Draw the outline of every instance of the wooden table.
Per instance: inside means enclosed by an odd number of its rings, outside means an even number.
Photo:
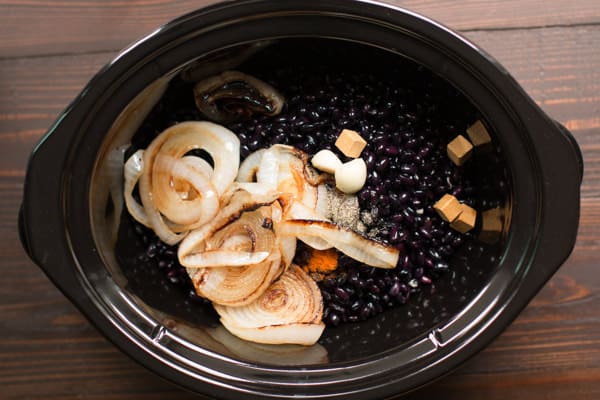
[[[96,331],[29,260],[20,246],[17,233],[17,219],[28,153],[51,123],[94,73],[128,43],[178,15],[211,2],[206,0],[79,0],[0,0],[0,297],[0,398],[17,399],[45,398],[126,399],[186,399],[195,397],[156,377],[119,352]],[[519,317],[492,345],[447,377],[412,395],[411,399],[596,399],[600,399],[600,176],[600,0],[396,0],[396,4],[421,12],[459,30],[498,59],[550,115],[567,126],[579,141],[586,163],[579,235],[573,255]]]

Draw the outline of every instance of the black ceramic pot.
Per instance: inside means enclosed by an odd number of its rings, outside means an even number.
[[[378,399],[399,395],[423,385],[450,371],[480,350],[506,328],[568,256],[574,246],[579,216],[579,188],[583,171],[581,153],[570,133],[546,116],[498,63],[472,43],[434,22],[408,11],[371,2],[333,0],[328,2],[287,0],[272,1],[248,0],[219,4],[179,18],[132,45],[101,70],[62,114],[33,152],[29,162],[20,219],[21,239],[29,255],[103,334],[132,358],[162,376],[190,390],[218,398],[301,398]],[[189,316],[173,311],[166,302],[131,289],[111,240],[110,218],[120,200],[110,198],[104,169],[109,151],[132,135],[117,133],[115,120],[133,99],[144,108],[152,105],[161,92],[161,83],[208,55],[244,53],[251,44],[281,42],[294,46],[293,38],[313,39],[316,47],[321,37],[380,49],[391,57],[410,59],[447,81],[475,105],[491,131],[495,148],[502,151],[502,163],[493,167],[506,173],[508,183],[503,201],[503,235],[495,245],[479,244],[474,238],[461,257],[452,260],[455,271],[487,270],[488,274],[474,274],[459,294],[451,280],[429,299],[429,313],[414,303],[385,312],[375,319],[337,329],[327,329],[319,345],[309,348],[256,346],[236,339],[220,329],[211,313]]]

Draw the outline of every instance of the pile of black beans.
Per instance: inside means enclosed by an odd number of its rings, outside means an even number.
[[[227,126],[240,137],[242,159],[254,151],[277,143],[290,144],[312,155],[323,148],[335,151],[343,160],[347,160],[333,145],[342,129],[351,129],[360,133],[368,143],[361,156],[367,164],[368,174],[366,185],[358,194],[360,208],[371,218],[370,233],[379,241],[397,247],[402,255],[396,269],[388,270],[371,268],[341,255],[337,272],[319,283],[325,303],[324,320],[329,326],[369,319],[388,308],[406,303],[416,293],[424,290],[435,292],[435,280],[449,269],[449,259],[471,234],[463,235],[453,230],[437,215],[432,206],[444,193],[451,193],[463,202],[477,208],[478,202],[474,185],[468,170],[454,165],[447,157],[446,144],[479,118],[476,109],[454,88],[427,70],[406,60],[382,69],[320,63],[251,65],[242,70],[268,82],[287,98],[282,113],[273,117],[259,116]],[[132,149],[144,147],[162,130],[178,122],[203,119],[194,106],[191,84],[175,79],[161,101],[147,119],[135,139]],[[145,258],[156,258],[157,267],[172,281],[194,295],[184,270],[177,262],[174,249],[165,247],[154,239],[147,239]],[[138,225],[137,230],[141,236],[151,237],[151,233]]]

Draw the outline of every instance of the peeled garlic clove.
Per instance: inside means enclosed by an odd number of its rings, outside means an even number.
[[[340,160],[332,151],[324,149],[325,150],[321,150],[314,155],[311,161],[312,165],[317,169],[327,173],[334,174],[337,168],[343,164]]]
[[[345,193],[350,194],[358,192],[365,184],[367,176],[367,170],[365,162],[362,158],[357,158],[341,165],[340,167],[336,169],[335,174],[336,188]]]

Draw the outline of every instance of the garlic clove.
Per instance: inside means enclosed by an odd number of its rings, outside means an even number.
[[[314,155],[311,161],[312,165],[318,170],[332,174],[334,174],[337,168],[338,168],[343,164],[340,160],[332,151],[324,149],[325,150],[321,150]]]
[[[349,194],[358,192],[365,184],[367,176],[367,170],[365,162],[362,158],[358,158],[345,163],[336,169],[335,174],[336,188],[345,193]]]

